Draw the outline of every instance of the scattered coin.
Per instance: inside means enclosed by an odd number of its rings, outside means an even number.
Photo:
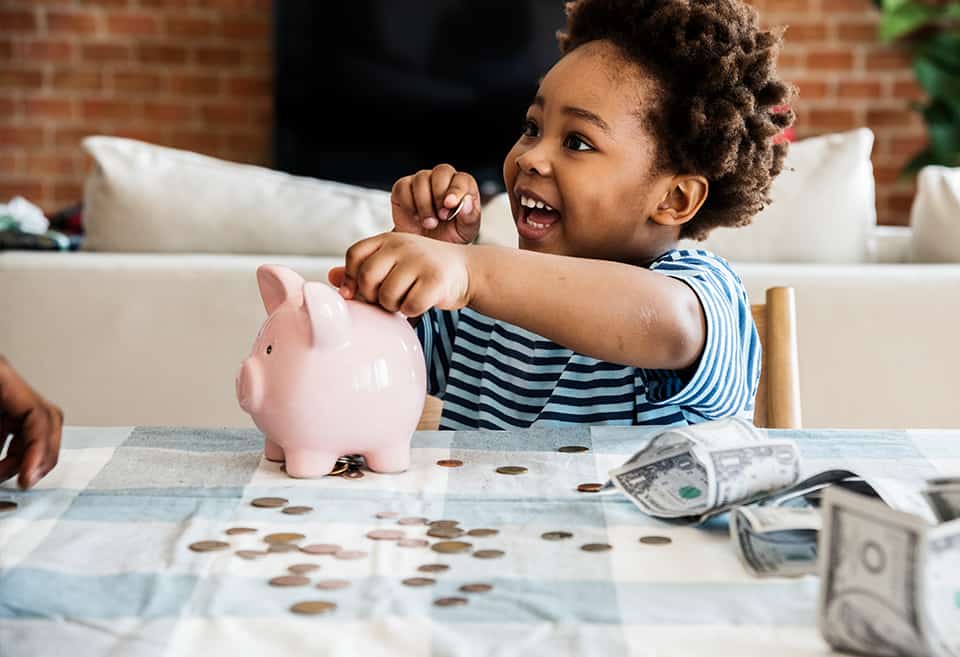
[[[427,564],[419,566],[417,570],[421,572],[435,573],[442,572],[449,570],[450,566],[445,564],[434,563],[436,564]]]
[[[265,536],[263,540],[268,544],[291,543],[304,539],[305,535],[298,533],[283,532],[285,533],[274,533]]]
[[[300,551],[308,554],[319,555],[332,555],[344,549],[340,546],[335,544],[310,544],[299,548]]]
[[[552,531],[541,534],[541,538],[546,540],[555,541],[568,539],[573,537],[573,533],[566,531]]]
[[[466,533],[464,530],[458,527],[442,526],[436,526],[438,527],[433,527],[426,532],[428,536],[439,538],[456,538]]]
[[[583,483],[577,486],[577,490],[580,492],[591,492],[591,493],[600,491],[603,488],[604,484],[600,483]]]
[[[434,605],[444,607],[459,606],[466,605],[469,601],[465,598],[459,597],[447,597],[434,600]]]
[[[442,459],[435,462],[439,466],[451,468],[463,466],[463,461],[456,459]]]
[[[666,536],[650,535],[652,536],[644,536],[639,538],[639,542],[643,544],[650,545],[666,545],[672,543],[672,539]]]
[[[612,549],[612,546],[608,544],[598,543],[590,543],[581,546],[582,550],[590,552],[602,552],[607,551]]]
[[[431,547],[432,550],[441,553],[458,553],[468,550],[473,546],[469,543],[460,541],[441,541],[433,544]]]
[[[188,546],[190,550],[197,552],[205,552],[222,550],[230,547],[230,544],[226,542],[213,540],[206,540],[204,541],[194,542]]]
[[[517,475],[525,473],[529,470],[523,466],[501,466],[496,468],[496,472],[501,474],[510,475]]]
[[[337,608],[336,603],[325,601],[303,601],[290,606],[290,610],[295,613],[309,615],[315,615],[330,612]]]
[[[343,579],[328,579],[324,580],[320,580],[315,586],[315,588],[323,590],[333,590],[345,588],[350,586],[350,581]]]
[[[18,504],[11,500],[0,500],[0,513],[5,512],[12,512],[18,508]]]
[[[288,506],[283,508],[281,512],[288,515],[303,515],[312,512],[314,509],[310,506]]]
[[[304,586],[310,583],[310,581],[308,577],[301,575],[285,575],[276,577],[270,579],[268,583],[272,586],[285,587]]]
[[[367,552],[359,550],[340,550],[334,554],[334,557],[341,560],[354,560],[364,558],[369,555]]]
[[[499,558],[504,556],[505,552],[501,550],[493,549],[485,549],[483,550],[478,550],[473,553],[474,557],[482,559],[494,559]]]
[[[366,534],[367,538],[374,540],[399,540],[404,537],[404,533],[402,530],[382,529],[372,530]]]
[[[288,504],[288,500],[283,498],[275,497],[263,497],[261,498],[257,498],[251,501],[251,506],[262,508],[275,508],[285,506]]]
[[[391,511],[382,511],[375,514],[375,517],[379,519],[386,519],[398,517],[399,513]]]
[[[459,521],[453,520],[443,519],[441,520],[437,520],[431,521],[427,523],[430,527],[438,527],[442,526],[455,527],[460,524]]]
[[[253,528],[243,527],[236,527],[230,528],[224,532],[228,535],[238,535],[243,534],[256,533],[257,530]]]
[[[406,526],[411,525],[423,525],[427,524],[427,519],[422,517],[407,517],[401,518],[397,521],[397,524]]]
[[[580,453],[584,452],[589,451],[589,448],[585,446],[575,445],[570,445],[566,446],[562,446],[556,451],[563,453]]]
[[[298,575],[303,575],[320,569],[320,566],[316,564],[304,563],[290,565],[287,570],[292,573]]]
[[[267,555],[269,553],[266,551],[254,550],[239,550],[234,553],[239,557],[248,560],[252,560],[260,558]]]
[[[399,547],[410,548],[419,548],[426,547],[430,544],[427,540],[423,539],[403,539],[397,542]]]
[[[488,592],[493,589],[492,585],[484,583],[474,583],[470,584],[466,584],[459,587],[459,590],[466,593],[477,593]]]
[[[343,478],[350,479],[357,479],[362,478],[365,476],[363,472],[359,470],[349,470],[341,475]]]
[[[297,551],[299,547],[292,543],[277,543],[269,545],[268,552],[273,553],[285,553]]]
[[[425,577],[413,577],[402,580],[402,584],[413,587],[419,587],[432,585],[436,583],[436,579]]]
[[[468,530],[467,535],[474,537],[487,537],[497,535],[500,531],[495,529],[481,528]]]
[[[347,472],[349,468],[349,463],[342,461],[338,459],[338,460],[334,467],[326,476],[339,476]]]

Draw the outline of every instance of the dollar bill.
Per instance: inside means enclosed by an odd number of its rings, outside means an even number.
[[[732,543],[739,559],[749,573],[758,577],[795,577],[817,573],[817,548],[821,519],[820,511],[813,507],[755,506],[735,507],[731,512],[729,524]]]
[[[737,504],[744,504],[760,499],[795,483],[800,474],[800,457],[795,442],[785,439],[772,439],[745,420],[729,418],[685,427],[668,429],[654,437],[647,446],[620,467],[610,471],[611,481],[645,513],[659,518],[690,518],[702,521]]]
[[[938,478],[929,480],[926,487],[921,493],[933,511],[938,521],[946,522],[960,518],[960,477],[955,478]]]
[[[920,516],[895,510],[879,501],[831,486],[824,494],[823,521],[819,545],[821,583],[818,620],[821,633],[831,646],[842,651],[881,657],[922,656],[959,657],[960,625],[957,594],[960,589],[960,521],[934,527]]]

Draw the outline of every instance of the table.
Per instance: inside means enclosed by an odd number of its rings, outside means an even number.
[[[544,427],[512,432],[419,432],[414,436],[411,469],[403,474],[293,481],[261,455],[262,437],[254,430],[157,427],[66,428],[60,465],[34,490],[20,493],[10,482],[0,485],[0,498],[19,502],[16,512],[0,514],[0,657],[95,656],[391,655],[405,657],[488,655],[691,655],[821,655],[830,652],[816,629],[817,578],[757,580],[747,575],[734,556],[723,522],[699,528],[649,519],[621,495],[576,492],[578,483],[606,481],[607,470],[622,463],[656,432],[640,427]],[[909,478],[960,472],[960,431],[878,431],[816,430],[770,432],[797,440],[808,472],[831,464]],[[397,528],[396,520],[374,518],[381,511],[459,521],[464,528],[498,528],[498,536],[468,539],[476,549],[495,548],[506,551],[504,558],[487,560],[370,540],[365,533],[377,527]],[[352,561],[288,552],[249,562],[231,554],[236,549],[262,547],[262,535],[280,530],[304,533],[308,543],[327,542],[369,551],[369,558]],[[297,561],[322,565],[311,577],[347,578],[353,585],[337,591],[270,587],[266,581]],[[250,506],[250,499],[276,495],[316,509],[301,517]],[[424,563],[450,563],[433,587],[411,588],[400,583]],[[302,616],[289,612],[291,604],[304,599],[333,600],[339,608],[324,616]],[[203,539],[229,540],[231,550],[197,554],[187,546]],[[466,582],[491,582],[491,592],[462,594],[456,589]],[[457,594],[470,599],[463,607],[437,607],[432,600]],[[543,541],[541,532],[569,529],[575,536],[567,541]],[[637,538],[651,534],[669,536],[670,546],[644,545]],[[500,465],[523,465],[529,472],[514,477],[495,473]],[[610,543],[612,551],[591,553],[578,548],[589,541]],[[236,525],[257,528],[256,535],[226,536],[223,530]],[[462,459],[462,468],[444,468],[434,463],[443,458]],[[587,445],[585,453],[557,453],[561,445]],[[424,527],[401,527],[410,536],[423,536]]]

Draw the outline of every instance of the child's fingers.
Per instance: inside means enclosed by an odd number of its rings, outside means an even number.
[[[377,253],[366,259],[360,266],[354,279],[356,292],[371,303],[378,303],[381,285],[388,275],[396,262],[394,258]]]
[[[475,195],[475,198],[479,198],[476,182],[472,176],[463,172],[457,172],[452,178],[441,199],[438,204],[451,211],[463,200],[466,195]],[[466,211],[466,207],[461,211]]]
[[[328,280],[330,284],[336,287],[342,285],[345,275],[345,267],[340,266],[329,269],[328,274]]]
[[[421,233],[421,228],[413,195],[412,186],[413,176],[406,176],[396,181],[391,191],[391,208],[395,227],[399,232]]]
[[[437,214],[437,210],[434,206],[434,199],[430,181],[431,171],[424,170],[417,173],[414,177],[412,183],[412,192],[417,214],[423,227],[427,229],[435,228],[438,224]]]
[[[417,281],[417,270],[409,266],[394,266],[380,286],[377,301],[381,307],[391,312],[398,312],[408,292]]]
[[[435,292],[432,285],[421,278],[416,280],[414,284],[407,292],[399,307],[399,311],[408,317],[417,317],[428,311],[434,304]]]
[[[430,178],[433,205],[437,211],[437,218],[441,220],[445,220],[448,214],[448,210],[444,206],[444,197],[457,173],[456,169],[452,165],[446,164],[440,164],[433,168]]]

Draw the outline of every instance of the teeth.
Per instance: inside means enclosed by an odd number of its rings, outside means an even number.
[[[528,218],[527,217],[526,222],[527,224],[533,226],[533,227],[543,229],[541,228],[545,228],[548,226],[545,224],[540,224],[532,221]]]
[[[536,207],[541,209],[544,208],[544,203],[541,201],[537,201],[536,203]]]
[[[520,205],[530,208],[545,209],[548,211],[553,211],[553,208],[544,202],[540,201],[521,195],[520,198]]]

